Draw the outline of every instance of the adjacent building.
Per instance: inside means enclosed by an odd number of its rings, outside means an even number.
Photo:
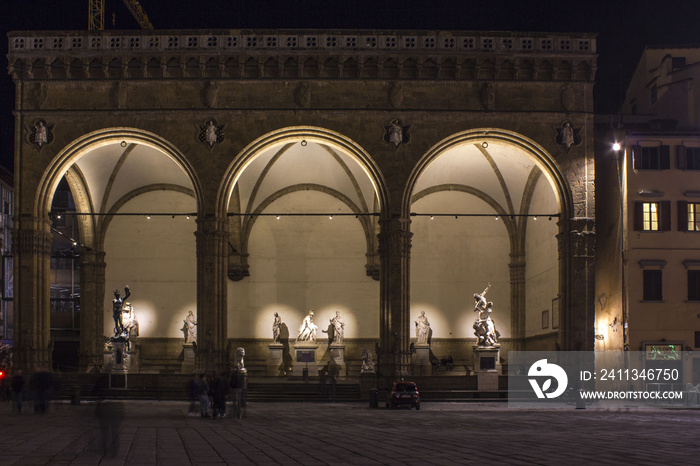
[[[700,183],[700,96],[694,89],[700,82],[700,48],[648,47],[644,51],[630,84],[619,116],[598,118],[596,191],[598,200],[598,237],[596,291],[596,349],[625,349],[645,352],[648,359],[659,353],[671,354],[686,350],[684,358],[678,362],[686,371],[686,379],[700,383],[700,359],[694,354],[700,347]]]

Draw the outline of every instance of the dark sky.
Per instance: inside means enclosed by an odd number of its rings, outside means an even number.
[[[362,0],[139,0],[156,29],[239,28],[311,28],[532,31],[569,32],[590,32],[598,34],[597,49],[599,55],[595,89],[596,111],[600,113],[615,112],[621,103],[624,89],[645,45],[700,45],[700,0],[671,0],[661,1],[639,0],[494,0],[488,1],[458,0],[402,0],[398,1]],[[8,47],[6,32],[16,30],[87,30],[89,0],[0,0],[0,29],[4,52]],[[11,170],[14,132],[14,86],[6,72],[7,62],[3,52],[3,64],[0,76],[0,163]],[[105,29],[112,29],[112,13],[116,13],[116,29],[137,29],[138,25],[120,0],[104,0],[106,7]]]

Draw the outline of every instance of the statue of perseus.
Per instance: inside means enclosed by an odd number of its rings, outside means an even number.
[[[125,284],[124,291],[124,296],[120,298],[120,293],[119,289],[114,290],[113,308],[114,330],[114,336],[115,338],[119,337],[123,335],[125,331],[123,321],[123,307],[124,303],[128,298],[131,294],[129,286]]]

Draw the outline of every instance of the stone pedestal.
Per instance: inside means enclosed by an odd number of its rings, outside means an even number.
[[[285,370],[284,365],[284,360],[283,351],[284,347],[282,343],[273,343],[268,345],[269,351],[269,356],[267,366],[267,375],[272,376],[278,376],[283,374]]]
[[[432,374],[432,366],[430,360],[430,348],[429,344],[423,344],[416,344],[415,347],[414,367],[413,370],[414,375],[424,376]]]
[[[331,372],[331,374],[335,373],[339,379],[344,379],[347,375],[347,367],[344,358],[345,345],[337,345],[331,344],[329,348],[330,352],[329,368]]]
[[[195,358],[194,345],[190,343],[184,343],[183,346],[183,359],[181,367],[181,373],[186,374],[195,374]]]
[[[501,371],[501,365],[499,361],[499,355],[500,345],[486,347],[473,345],[474,359],[474,369],[477,376],[477,389],[480,391],[494,391],[498,390],[498,378]]]
[[[308,377],[318,376],[318,366],[316,352],[318,345],[316,342],[296,342],[294,346],[295,353],[293,370],[292,375],[295,376],[303,376],[306,369],[308,369]]]

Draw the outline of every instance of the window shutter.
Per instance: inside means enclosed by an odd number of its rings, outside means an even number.
[[[632,147],[633,163],[633,168],[636,169],[641,169],[642,165],[642,155],[641,146],[637,145],[633,145]]]
[[[678,231],[688,231],[688,220],[687,207],[688,201],[677,201],[678,213]]]
[[[660,159],[660,169],[670,169],[670,146],[666,145],[661,145],[659,149]]]
[[[643,202],[634,202],[634,231],[643,231]]]
[[[659,210],[660,210],[659,214],[660,218],[659,217],[660,228],[658,228],[662,231],[671,231],[671,201],[659,201]]]
[[[686,168],[686,150],[685,146],[681,145],[677,146],[677,168],[680,170],[685,170]]]

